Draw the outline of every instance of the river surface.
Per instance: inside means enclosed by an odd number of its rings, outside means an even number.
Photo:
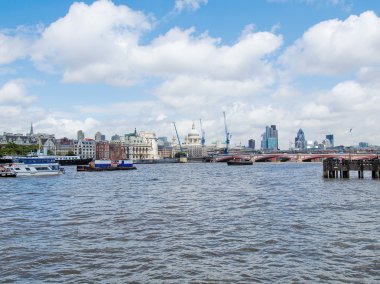
[[[47,282],[72,283],[300,283],[380,283],[380,180],[371,180],[369,171],[361,181],[354,172],[349,180],[323,180],[321,163],[258,163],[251,166],[229,167],[225,164],[200,164],[187,164],[137,165],[138,170],[117,172],[76,172],[75,167],[66,167],[66,174],[62,176],[0,179],[0,282],[35,283]]]

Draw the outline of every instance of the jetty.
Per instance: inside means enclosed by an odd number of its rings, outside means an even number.
[[[364,172],[368,171],[372,173],[372,178],[380,180],[380,158],[370,159],[353,160],[337,159],[330,158],[323,161],[323,177],[328,179],[333,178],[331,179],[338,178],[350,178],[350,172],[357,172],[358,178],[363,180],[364,176]]]

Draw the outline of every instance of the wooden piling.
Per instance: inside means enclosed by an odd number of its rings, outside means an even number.
[[[372,171],[372,178],[380,180],[380,159],[360,160],[350,160],[330,159],[332,158],[323,160],[323,178],[342,178],[346,179],[350,177],[350,171],[358,171],[358,179],[364,179],[364,171]]]

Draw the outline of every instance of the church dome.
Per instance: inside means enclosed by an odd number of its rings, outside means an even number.
[[[189,137],[199,137],[199,133],[197,132],[195,128],[195,124],[193,122],[192,128],[188,134]]]

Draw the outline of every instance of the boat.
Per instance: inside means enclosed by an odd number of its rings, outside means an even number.
[[[230,166],[236,166],[249,165],[253,165],[253,161],[252,160],[248,160],[240,157],[236,157],[232,159],[227,162],[227,165]]]
[[[0,177],[16,177],[17,175],[14,171],[1,165],[0,166]]]
[[[75,165],[87,165],[94,159],[90,158],[83,158],[79,156],[49,156],[40,155],[36,156],[31,156],[29,157],[36,158],[49,158],[54,159],[54,163],[55,162],[62,166]],[[5,156],[7,157],[1,157],[0,160],[0,164],[10,164],[17,161],[20,157]]]
[[[104,171],[111,171],[130,170],[134,170],[138,169],[132,164],[134,163],[130,160],[120,160],[117,162],[113,162],[109,160],[95,160],[94,162],[90,162],[89,165],[78,165],[77,167],[77,171],[95,172]]]
[[[87,165],[94,159],[90,158],[82,158],[79,156],[54,156],[56,162],[63,166],[64,165]]]
[[[58,175],[64,173],[64,169],[60,167],[59,163],[56,163],[54,158],[26,157],[20,157],[13,160],[13,163],[7,166],[3,166],[7,169],[14,172],[19,176],[37,176]]]

